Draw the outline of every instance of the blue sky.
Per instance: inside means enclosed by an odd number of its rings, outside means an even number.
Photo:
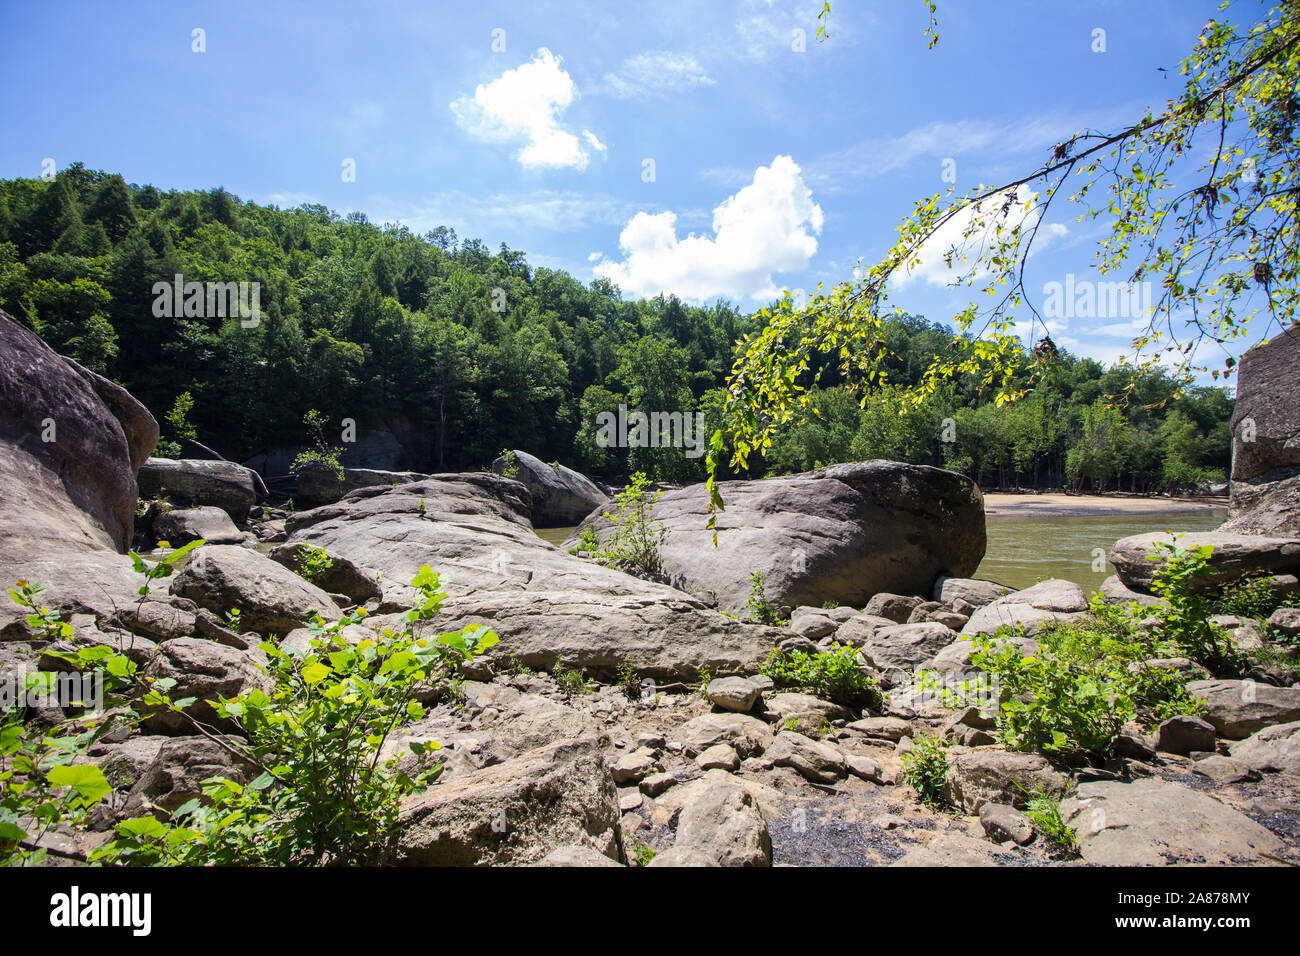
[[[945,159],[959,189],[1019,176],[1041,162],[1052,145],[1082,127],[1115,128],[1177,93],[1177,64],[1217,6],[1216,0],[1082,0],[1078,2],[939,0],[941,42],[927,51],[921,0],[836,0],[825,42],[815,39],[819,3],[760,0],[634,3],[236,2],[7,4],[0,14],[0,65],[7,87],[0,177],[35,176],[48,156],[61,168],[74,160],[164,188],[225,187],[245,199],[290,206],[312,201],[423,231],[445,223],[461,235],[524,250],[532,264],[565,269],[583,281],[606,274],[631,294],[668,289],[696,301],[722,296],[751,309],[778,288],[805,289],[846,279],[857,261],[878,259],[917,198],[945,189]],[[1090,278],[1098,231],[1062,212],[1052,222],[1051,243],[1032,260],[1030,291],[1066,277]],[[1107,362],[1120,355],[1131,336],[1123,321],[1072,318],[1052,330],[1059,344]],[[907,310],[945,320],[970,297],[931,268],[894,289],[894,302]],[[1105,53],[1092,52],[1096,29],[1105,30]],[[206,51],[194,53],[194,29],[202,29]],[[355,161],[355,182],[343,181],[346,161]]]

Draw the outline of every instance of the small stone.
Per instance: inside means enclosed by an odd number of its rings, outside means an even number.
[[[637,809],[643,805],[644,801],[644,797],[640,791],[632,788],[619,790],[619,808],[621,813],[628,813]]]
[[[741,761],[734,748],[726,744],[717,744],[700,753],[695,759],[695,763],[703,770],[720,769],[733,772],[741,767]]]
[[[1035,831],[1032,821],[1022,812],[1004,804],[986,803],[979,810],[979,820],[986,834],[995,842],[1002,843],[1010,841],[1019,846],[1025,846],[1034,839]]]
[[[661,750],[665,748],[666,744],[666,740],[664,734],[644,733],[637,737],[636,741],[637,747],[652,750]]]
[[[872,825],[884,830],[890,830],[906,826],[906,820],[895,814],[886,813],[874,817],[871,821]]]
[[[639,786],[640,791],[647,796],[654,797],[658,796],[677,783],[677,779],[672,773],[657,773],[646,777],[640,781]]]
[[[1162,722],[1157,729],[1155,737],[1155,748],[1158,752],[1182,755],[1188,755],[1196,751],[1211,751],[1215,750],[1216,734],[1214,726],[1202,718],[1186,715],[1170,717]]]
[[[706,694],[710,702],[724,710],[743,713],[750,711],[761,696],[761,687],[746,678],[738,677],[727,677],[711,681],[707,688]]]
[[[864,780],[880,784],[886,783],[883,768],[875,761],[868,757],[859,755],[845,755],[845,767],[849,773]]]
[[[620,785],[639,782],[657,768],[653,754],[647,751],[638,750],[623,756],[611,766],[610,771],[615,783]]]
[[[858,731],[870,737],[896,741],[912,733],[912,725],[906,720],[895,717],[871,717],[852,722],[847,725],[848,729]]]

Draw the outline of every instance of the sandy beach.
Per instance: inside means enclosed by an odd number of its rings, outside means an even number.
[[[1077,495],[1061,493],[1027,494],[987,493],[984,495],[986,516],[999,518],[1158,514],[1225,509],[1228,503],[1227,497],[1156,497]]]

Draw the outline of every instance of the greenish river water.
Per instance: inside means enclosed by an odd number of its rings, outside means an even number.
[[[1095,590],[1113,571],[1103,556],[1117,540],[1130,535],[1161,531],[1188,532],[1214,529],[1226,519],[1226,509],[1204,509],[1177,513],[1031,517],[988,517],[986,554],[975,576],[990,579],[1015,588],[1025,588],[1045,578],[1059,578],[1074,581],[1088,590]],[[546,541],[558,545],[575,529],[567,527],[540,529],[537,533]],[[1093,549],[1100,548],[1103,553],[1099,563]]]

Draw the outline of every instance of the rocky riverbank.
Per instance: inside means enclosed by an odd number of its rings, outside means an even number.
[[[1253,655],[1249,668],[1226,677],[1185,658],[1133,660],[1139,675],[1174,673],[1197,715],[1135,712],[1098,753],[1018,745],[998,707],[1012,698],[962,696],[984,674],[972,657],[989,634],[1028,657],[1046,651],[1055,626],[1092,623],[1099,612],[1078,585],[1053,579],[1019,591],[969,577],[984,553],[984,500],[972,483],[948,472],[887,462],[854,463],[782,479],[726,484],[717,551],[706,538],[700,487],[667,494],[653,510],[666,529],[659,575],[634,575],[582,551],[612,534],[599,503],[570,549],[548,545],[532,532],[537,487],[555,521],[604,493],[568,475],[523,481],[497,474],[404,475],[363,487],[330,489],[322,506],[290,514],[269,506],[255,474],[230,463],[145,460],[158,435],[151,416],[126,393],[53,354],[37,338],[0,313],[0,473],[4,479],[0,576],[47,584],[42,600],[69,630],[56,642],[19,607],[0,613],[0,669],[10,675],[59,670],[58,645],[101,645],[126,654],[150,677],[170,679],[183,705],[101,738],[78,761],[100,767],[113,789],[85,828],[46,835],[54,859],[75,863],[111,837],[118,822],[151,813],[161,819],[201,793],[205,778],[251,779],[238,756],[239,722],[215,716],[216,701],[269,687],[263,641],[289,651],[310,645],[311,625],[366,611],[337,638],[350,645],[403,622],[422,594],[411,582],[425,565],[439,573],[447,598],[429,623],[435,632],[482,625],[500,642],[467,664],[455,693],[431,693],[384,745],[395,760],[413,744],[441,743],[445,770],[433,785],[402,800],[388,862],[400,865],[1040,865],[1205,863],[1267,865],[1300,864],[1300,687],[1287,650],[1300,630],[1300,611],[1283,607],[1265,620],[1230,614],[1215,622],[1236,653]],[[1283,603],[1300,585],[1300,541],[1284,528],[1273,536],[1209,533],[1193,542],[1213,546],[1210,573],[1221,583],[1254,572]],[[1150,617],[1137,627],[1163,628],[1152,572],[1157,540],[1149,536],[1117,543],[1106,600]],[[140,548],[204,539],[185,568],[147,596],[125,549],[135,533]],[[22,715],[32,727],[84,726],[79,710],[50,698]],[[771,624],[749,622],[753,571],[765,574]],[[329,566],[305,576],[307,561],[324,556]],[[136,473],[152,499],[136,505]],[[197,716],[221,737],[193,732]],[[60,438],[39,440],[51,418]]]

